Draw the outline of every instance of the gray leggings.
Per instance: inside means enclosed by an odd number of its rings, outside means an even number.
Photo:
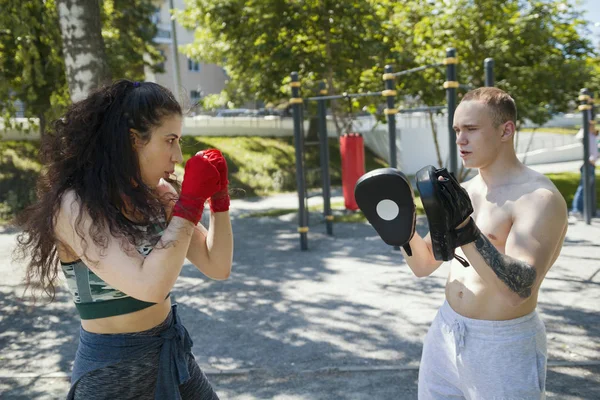
[[[74,395],[75,400],[153,400],[158,371],[160,348],[154,351],[145,353],[141,358],[125,360],[117,364],[96,370],[85,375],[76,384]],[[190,379],[180,387],[180,393],[183,400],[215,400],[219,399],[205,375],[199,367],[191,353],[186,357],[190,374]],[[173,317],[171,313],[163,323],[149,330],[130,334],[134,335],[145,335],[152,336],[157,335],[170,325]]]

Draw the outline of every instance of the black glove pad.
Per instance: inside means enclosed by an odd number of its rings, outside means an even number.
[[[359,179],[355,187],[355,200],[369,222],[375,229],[386,244],[394,246],[403,246],[408,255],[413,255],[408,243],[415,233],[416,211],[413,192],[408,179],[401,171],[393,168],[382,168],[368,172]]]
[[[454,251],[458,245],[455,232],[456,227],[466,220],[474,212],[467,192],[445,168],[437,169],[432,166],[427,166],[418,171],[416,177],[417,185],[428,220],[432,242],[432,248],[435,259],[439,261],[448,261],[455,257]]]

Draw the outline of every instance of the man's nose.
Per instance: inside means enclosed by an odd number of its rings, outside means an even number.
[[[462,132],[458,132],[456,135],[456,141],[455,141],[457,145],[466,144],[467,140],[466,139],[466,134],[465,136]]]

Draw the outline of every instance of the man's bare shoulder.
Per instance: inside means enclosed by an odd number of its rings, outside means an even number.
[[[554,184],[549,178],[542,174],[527,167],[527,182],[521,185],[521,194],[516,201],[515,215],[528,215],[549,212],[555,213],[554,217],[560,219],[564,216],[565,221],[567,217],[567,205],[565,199]]]
[[[541,190],[540,194],[544,192],[544,190],[549,191],[555,196],[560,196],[558,197],[563,198],[561,194],[557,188],[554,184],[548,177],[541,173],[531,169],[532,168],[527,167],[527,185],[529,189],[533,194]]]

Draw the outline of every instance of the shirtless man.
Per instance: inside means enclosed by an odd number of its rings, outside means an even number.
[[[475,240],[456,249],[456,254],[467,259],[471,267],[465,267],[454,258],[451,264],[445,290],[446,299],[426,335],[419,372],[419,399],[540,399],[545,397],[546,361],[546,335],[544,325],[536,311],[538,292],[544,277],[559,255],[567,228],[567,207],[564,199],[549,179],[523,165],[516,156],[513,143],[517,110],[514,100],[500,89],[487,87],[474,90],[465,95],[455,112],[454,127],[462,161],[465,167],[478,169],[479,174],[463,185],[471,200],[474,212],[458,228],[464,227],[472,219],[478,229]],[[415,233],[409,243],[413,256],[401,250],[415,276],[427,277],[443,263],[434,258],[430,233],[424,239]]]

